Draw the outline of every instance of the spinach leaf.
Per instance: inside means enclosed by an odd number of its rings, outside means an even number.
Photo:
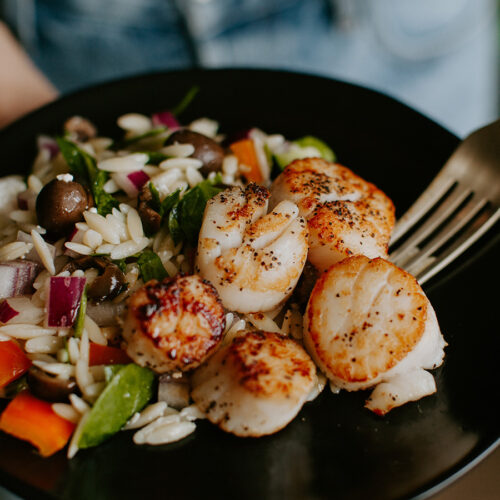
[[[178,104],[173,108],[169,111],[174,115],[178,117],[178,116],[185,111],[185,110],[191,103],[198,93],[201,87],[195,85],[190,88],[186,94]]]
[[[143,281],[146,282],[152,279],[156,279],[160,281],[168,276],[166,271],[158,255],[149,249],[142,252],[139,257],[137,261]]]
[[[160,215],[167,214],[177,205],[180,199],[180,196],[181,190],[179,189],[177,190],[166,197],[161,204],[160,209]]]
[[[164,132],[165,132],[166,128],[164,126],[153,129],[147,131],[142,134],[125,139],[119,144],[120,148],[125,148],[146,139],[154,137]]]
[[[116,207],[120,204],[112,195],[104,191],[104,186],[110,175],[106,172],[98,169],[95,159],[90,155],[81,149],[74,143],[64,138],[56,138],[61,152],[76,180],[90,188],[94,199],[94,203],[100,215],[106,215],[111,212],[112,208]]]
[[[180,199],[180,191],[177,195],[177,202],[174,193],[164,200],[164,214],[167,218],[168,228],[176,245],[181,241],[185,241],[192,246],[196,245],[203,218],[203,215],[207,201],[223,189],[216,186],[222,182],[220,174],[211,179],[203,181],[192,188],[185,192],[184,196]]]

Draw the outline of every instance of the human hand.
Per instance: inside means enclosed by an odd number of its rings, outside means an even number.
[[[29,112],[49,102],[57,97],[57,90],[36,67],[5,25],[0,21],[0,128]]]

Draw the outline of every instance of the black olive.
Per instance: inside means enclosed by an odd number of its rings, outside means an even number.
[[[193,158],[199,159],[203,164],[199,171],[206,176],[211,172],[220,171],[221,169],[224,156],[224,149],[214,140],[202,134],[185,129],[181,129],[171,134],[165,143],[165,145],[172,145],[176,143],[183,144],[192,144],[194,148],[194,153],[190,156]]]
[[[47,230],[52,236],[57,238],[66,234],[73,229],[75,223],[83,220],[83,212],[92,205],[92,201],[91,197],[85,188],[77,182],[54,179],[42,188],[36,199],[36,211],[39,224]]]
[[[33,365],[29,370],[27,376],[27,382],[31,392],[36,396],[42,399],[54,402],[63,402],[67,400],[69,395],[76,389],[76,382],[73,380],[66,380],[49,375]]]
[[[95,302],[100,302],[106,300],[111,300],[117,296],[126,288],[127,284],[124,274],[118,266],[105,257],[89,256],[85,256],[71,261],[62,268],[63,271],[68,271],[71,273],[78,269],[85,270],[91,268],[96,268],[101,272],[94,280],[87,290],[88,298]]]
[[[96,277],[88,289],[88,297],[95,302],[99,302],[105,300],[111,300],[117,296],[126,288],[127,284],[123,273],[118,266],[110,262],[105,268],[103,274]]]
[[[154,234],[160,230],[162,218],[159,213],[152,208],[151,204],[153,197],[148,184],[144,185],[138,196],[138,204],[137,208],[145,233],[148,235]]]

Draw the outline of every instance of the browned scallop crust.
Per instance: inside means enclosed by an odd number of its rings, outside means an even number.
[[[368,383],[395,366],[415,347],[424,334],[427,316],[428,301],[414,277],[382,258],[371,260],[364,256],[354,256],[337,263],[321,276],[313,289],[306,313],[305,345],[309,352],[329,377],[345,383]]]
[[[184,371],[194,368],[203,362],[221,341],[225,325],[225,314],[216,290],[211,284],[196,275],[190,276],[179,275],[173,278],[167,278],[161,282],[154,280],[147,283],[129,299],[127,322],[136,325],[129,340],[127,352],[139,364],[148,366],[159,372]]]
[[[280,396],[285,398],[294,397],[296,389],[301,388],[304,378],[309,379],[314,375],[315,369],[311,360],[304,351],[295,341],[272,332],[254,331],[242,337],[237,337],[230,346],[227,353],[227,362],[233,369],[234,376],[240,385],[250,392],[260,397]]]
[[[327,246],[335,249],[338,254],[344,258],[354,254],[366,254],[370,257],[383,256],[387,255],[389,242],[394,222],[394,213],[391,202],[386,197],[381,200],[385,205],[377,209],[378,203],[371,197],[356,201],[336,201],[328,202],[318,205],[311,215],[308,221],[308,226],[311,239],[315,242],[315,246]]]
[[[204,364],[195,371],[192,378],[192,398],[210,421],[226,431],[242,437],[256,437],[271,434],[283,428],[297,415],[313,387],[316,376],[315,365],[302,347],[292,339],[271,332],[261,331],[249,331],[218,351]]]

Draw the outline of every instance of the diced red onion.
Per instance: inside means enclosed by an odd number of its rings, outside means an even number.
[[[136,172],[132,172],[127,175],[128,178],[136,188],[139,191],[149,179],[149,176],[143,171],[134,171]]]
[[[50,277],[48,309],[48,327],[69,327],[74,323],[85,285],[86,277]]]
[[[130,197],[136,197],[139,191],[145,183],[149,180],[149,176],[145,172],[138,170],[140,171],[128,172],[117,172],[112,174],[111,176],[115,183]]]
[[[3,298],[14,297],[31,293],[33,283],[40,269],[40,265],[35,262],[26,260],[0,262],[0,299]]]
[[[162,111],[164,112],[159,112],[152,115],[152,121],[154,126],[158,126],[165,125],[168,129],[172,130],[176,130],[180,128],[180,124],[174,115],[169,111]]]
[[[59,152],[59,148],[57,143],[52,137],[42,135],[37,138],[37,144],[39,150],[47,150],[49,154],[50,159],[54,158]]]
[[[12,308],[8,301],[4,300],[0,305],[0,322],[5,323],[6,323],[11,319],[19,314],[19,312]]]

